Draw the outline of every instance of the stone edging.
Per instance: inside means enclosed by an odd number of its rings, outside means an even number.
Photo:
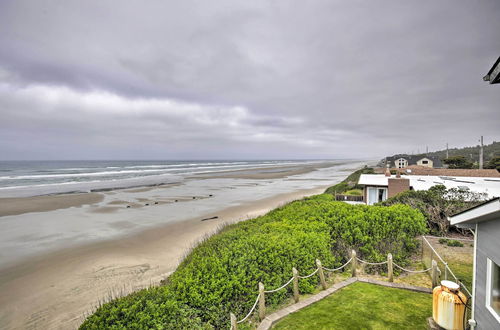
[[[419,292],[428,293],[432,293],[432,289],[423,287],[413,286],[405,284],[381,281],[373,279],[353,277],[341,282],[340,282],[321,292],[315,295],[289,306],[269,315],[261,322],[257,328],[259,330],[267,330],[271,328],[274,323],[290,314],[321,300],[344,287],[356,282],[361,282],[401,289],[404,289]]]

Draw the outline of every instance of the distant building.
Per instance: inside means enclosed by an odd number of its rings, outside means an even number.
[[[396,168],[402,169],[413,165],[423,166],[431,168],[439,168],[444,167],[440,159],[436,157],[432,157],[424,155],[410,155],[402,154],[400,155],[396,155],[391,157],[387,157],[381,161],[381,166],[385,167]]]
[[[472,329],[500,329],[500,214],[500,198],[496,198],[482,204],[457,214],[449,218],[451,224],[461,228],[469,228],[474,230],[474,236],[475,240],[474,249],[473,276],[472,309],[471,320],[468,321]]]

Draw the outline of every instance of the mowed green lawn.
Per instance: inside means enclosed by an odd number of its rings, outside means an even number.
[[[272,329],[426,329],[426,319],[432,315],[432,294],[414,292],[407,290],[391,288],[367,283],[356,282],[318,302],[286,317],[276,324]]]

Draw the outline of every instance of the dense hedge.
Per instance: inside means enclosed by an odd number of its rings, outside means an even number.
[[[319,258],[327,268],[338,266],[348,259],[348,251],[354,247],[362,258],[377,261],[385,260],[387,252],[392,252],[396,261],[403,263],[416,246],[415,236],[425,232],[425,220],[420,212],[403,205],[384,207],[359,205],[355,206],[333,201],[331,195],[324,194],[288,204],[261,217],[229,226],[194,249],[163,286],[145,290],[111,302],[101,307],[82,324],[81,329],[112,328],[191,328],[224,328],[228,326],[229,311],[235,313],[239,318],[244,316],[253,303],[257,293],[257,285],[260,280],[269,289],[276,288],[290,278],[293,265],[302,274],[307,274],[315,269],[315,259]],[[289,285],[288,291],[283,290],[266,297],[266,304],[273,305],[281,303],[291,294]],[[317,284],[317,277],[300,281],[300,292],[305,293],[312,292]]]

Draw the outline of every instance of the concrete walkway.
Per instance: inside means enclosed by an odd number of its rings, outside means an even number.
[[[419,292],[432,293],[432,289],[399,283],[395,283],[382,281],[366,278],[353,277],[341,282],[340,282],[321,292],[297,303],[284,308],[267,316],[259,325],[257,329],[260,330],[266,330],[271,328],[274,323],[290,314],[321,300],[344,287],[356,282],[362,282],[389,287],[409,290]]]

